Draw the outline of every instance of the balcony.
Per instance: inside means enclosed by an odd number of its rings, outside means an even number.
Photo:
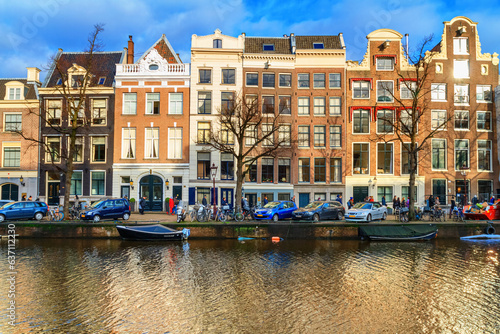
[[[126,76],[172,76],[172,77],[179,76],[190,76],[190,64],[149,64],[142,63],[138,64],[116,64],[116,75],[119,76],[121,75]]]

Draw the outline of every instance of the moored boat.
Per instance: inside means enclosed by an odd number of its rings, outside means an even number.
[[[430,240],[437,236],[438,229],[435,225],[429,224],[423,225],[394,225],[372,226],[359,226],[359,235],[362,237],[366,237],[372,240],[402,241]]]
[[[160,224],[154,225],[147,225],[129,226],[125,226],[117,225],[116,227],[120,235],[123,239],[132,240],[184,240],[188,238],[190,234],[190,230],[185,228],[179,231],[165,226]]]

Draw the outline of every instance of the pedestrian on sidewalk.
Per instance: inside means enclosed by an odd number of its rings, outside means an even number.
[[[142,216],[144,213],[144,211],[146,203],[146,198],[145,196],[141,198],[139,202],[139,211]]]

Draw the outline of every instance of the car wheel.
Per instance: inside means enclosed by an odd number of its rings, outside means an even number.
[[[101,219],[102,218],[98,215],[95,215],[93,219],[94,224],[95,223],[98,223]]]
[[[367,218],[367,222],[371,222],[372,219],[371,214],[368,214]]]
[[[339,220],[343,220],[344,219],[344,215],[342,211],[338,211],[337,215],[337,219]]]
[[[5,216],[2,214],[0,214],[0,223],[5,221]]]
[[[34,217],[35,217],[36,220],[39,221],[43,219],[43,214],[39,212],[37,212]]]
[[[382,220],[386,220],[387,219],[387,215],[384,211],[382,218]]]
[[[272,219],[274,222],[278,222],[279,218],[278,214],[275,214]]]
[[[313,219],[314,222],[319,222],[320,218],[319,220],[319,215],[318,214],[314,214]]]
[[[130,218],[130,214],[126,213],[123,214],[123,219],[126,220],[128,220]]]

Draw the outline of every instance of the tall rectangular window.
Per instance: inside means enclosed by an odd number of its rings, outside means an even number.
[[[453,40],[453,46],[454,54],[468,54],[468,38],[464,37],[454,37]]]
[[[183,114],[183,93],[169,93],[169,109],[168,114],[181,115]]]
[[[91,104],[92,102],[92,124],[95,125],[106,125],[107,113],[107,100],[105,99],[92,99]]]
[[[291,82],[292,78],[291,74],[287,73],[288,74],[279,74],[279,86],[282,87],[291,87]]]
[[[455,84],[454,89],[454,102],[457,104],[468,104],[469,102],[469,85],[467,84]]]
[[[352,83],[353,97],[355,99],[369,99],[370,97],[370,81],[353,81]]]
[[[159,158],[159,128],[146,128],[145,135],[145,158],[148,159],[155,159]]]
[[[342,126],[340,125],[333,125],[331,126],[330,127],[330,148],[341,148],[341,144]]]
[[[432,139],[432,169],[439,170],[445,170],[446,168],[446,139]]]
[[[446,197],[446,179],[432,179],[432,194],[434,198],[438,197],[441,199],[447,198]]]
[[[279,140],[281,144],[281,146],[290,146],[291,144],[291,125],[287,124],[281,124],[279,125],[278,136]]]
[[[390,202],[391,198],[392,200],[393,192],[393,187],[391,186],[378,186],[377,189],[377,200],[382,203],[382,199],[385,195],[385,198],[386,202]]]
[[[313,87],[316,88],[325,88],[325,73],[314,73],[313,76]]]
[[[330,161],[330,182],[333,183],[342,183],[342,158],[331,158]]]
[[[200,69],[199,72],[199,83],[202,84],[210,84],[211,82],[211,69]]]
[[[222,84],[235,84],[235,69],[222,69]]]
[[[310,86],[309,73],[299,73],[298,76],[298,88],[309,88]]]
[[[48,124],[53,125],[60,125],[61,123],[62,101],[60,100],[47,100],[47,112],[46,119]]]
[[[298,146],[301,147],[309,147],[310,145],[310,129],[309,125],[299,125],[298,128]]]
[[[262,183],[273,183],[274,181],[274,159],[272,158],[263,158],[261,159],[262,165]]]
[[[369,143],[353,143],[353,174],[369,174]]]
[[[369,123],[370,111],[365,109],[358,109],[353,111],[353,133],[358,134],[368,134],[369,132]]]
[[[227,123],[222,123],[221,126],[221,142],[227,145],[234,145],[234,135],[230,128],[231,125]]]
[[[75,148],[73,154],[73,162],[75,163],[79,163],[83,162],[83,148],[84,138],[80,136],[79,136],[75,138]],[[68,148],[70,144],[70,138],[68,138]]]
[[[199,92],[198,93],[198,114],[211,114],[211,101],[212,93],[209,91],[201,91]]]
[[[3,150],[3,167],[20,167],[20,163],[21,149],[20,147],[4,147]]]
[[[314,100],[314,115],[318,116],[322,116],[326,115],[326,106],[325,97],[314,97],[313,102]]]
[[[21,88],[9,88],[9,100],[20,100],[21,98]]]
[[[456,140],[454,141],[455,145],[455,170],[459,170],[464,167],[469,168],[469,141],[467,140]]]
[[[228,113],[234,114],[234,92],[221,92],[221,112],[224,114],[230,114]]]
[[[214,39],[213,42],[213,48],[222,48],[222,40],[220,39]]]
[[[487,111],[477,111],[477,128],[478,130],[489,131],[491,130],[491,112]]]
[[[278,182],[281,183],[290,183],[290,159],[284,158],[279,158],[278,161]]]
[[[317,147],[325,147],[326,145],[326,131],[325,126],[314,126],[314,146]]]
[[[493,182],[490,180],[478,180],[478,192],[479,202],[482,202],[487,201],[491,198],[493,190]]]
[[[263,96],[262,99],[263,100],[262,113],[269,114],[274,114],[275,112],[275,97],[273,96]]]
[[[412,110],[410,109],[404,109],[400,111],[400,116],[401,132],[408,134],[413,133],[413,127]]]
[[[341,77],[340,73],[330,73],[329,76],[329,88],[340,88],[341,86]]]
[[[407,200],[409,197],[410,192],[409,190],[409,186],[402,186],[402,197],[405,197]],[[414,188],[413,198],[413,202],[416,203],[417,201],[418,195],[417,197],[418,187],[416,184]],[[444,203],[442,202],[446,200],[444,200],[443,197],[440,197],[440,203]]]
[[[92,144],[92,162],[105,162],[106,160],[106,137],[102,136],[94,136],[91,138]]]
[[[394,100],[394,89],[393,85],[394,85],[393,81],[377,81],[377,102],[382,102],[384,103],[389,102],[393,102]]]
[[[329,111],[331,116],[341,116],[341,97],[331,97],[329,98],[330,104],[330,111]]]
[[[224,180],[234,180],[234,159],[232,154],[222,153],[221,154],[221,179]]]
[[[135,159],[136,157],[136,128],[122,128],[122,159]]]
[[[5,116],[4,121],[4,131],[9,132],[21,131],[22,129],[22,114],[20,113],[4,113]]]
[[[299,97],[298,100],[298,115],[309,115],[310,111],[309,112],[310,102],[309,97]]]
[[[246,86],[258,86],[258,81],[259,76],[258,73],[246,73]]]
[[[477,141],[478,149],[478,171],[492,171],[492,142],[489,140],[479,140]]]
[[[46,137],[47,148],[46,161],[49,162],[60,162],[61,142],[61,137]]]
[[[310,182],[310,158],[299,158],[298,160],[299,178],[299,182]]]
[[[469,130],[469,111],[463,110],[455,110],[455,130]]]
[[[434,83],[432,84],[431,85],[431,100],[434,101],[446,101],[446,84],[442,83]]]
[[[197,179],[200,180],[209,180],[210,178],[210,152],[198,152],[197,155]]]
[[[257,134],[258,136],[257,130],[258,130],[256,125],[250,124],[245,130],[245,145],[248,146],[254,146],[257,140]]]
[[[393,174],[393,143],[377,143],[377,174]]]
[[[71,127],[73,124],[73,118],[76,113],[76,121],[78,125],[83,125],[85,120],[85,100],[84,100],[80,102],[80,99],[75,98],[74,101],[68,101],[68,109],[67,109],[69,113],[68,118],[69,116],[69,123]]]
[[[263,80],[262,87],[273,88],[275,87],[275,74],[273,73],[263,73]]]
[[[257,182],[257,166],[255,162],[251,163],[253,164],[246,163],[245,166],[247,172],[245,175],[245,182]]]
[[[378,110],[377,113],[377,133],[391,133],[393,132],[394,112],[395,111],[387,109],[385,110]]]
[[[262,124],[262,136],[263,138],[266,137],[262,142],[262,146],[273,146],[274,144],[274,139],[273,124]]]
[[[435,129],[446,130],[446,126],[447,114],[446,110],[432,110],[431,113],[431,129]]]
[[[123,93],[123,109],[122,113],[125,115],[135,115],[137,112],[137,94],[135,93]]]
[[[467,59],[454,59],[454,78],[469,78],[469,60]]]
[[[476,98],[477,102],[492,102],[492,93],[491,86],[489,85],[477,85],[476,88]]]
[[[410,81],[406,80],[400,83],[400,91],[401,99],[413,99],[414,97],[415,91],[416,93],[417,83],[414,81]]]
[[[158,93],[146,93],[146,114],[159,114],[160,110],[160,94]]]
[[[74,171],[72,175],[71,180],[70,195],[75,196],[73,195],[77,195],[81,196],[82,194],[82,184],[83,172],[81,171]]]
[[[326,182],[326,159],[324,158],[314,158],[314,181],[317,182]]]
[[[105,195],[105,172],[103,171],[91,171],[91,195]]]
[[[169,128],[168,131],[168,159],[182,159],[182,137],[183,129],[178,127],[174,127],[176,128]]]
[[[290,115],[291,113],[291,96],[279,96],[279,113],[283,115]]]
[[[402,147],[401,166],[401,173],[404,174],[410,174],[411,167],[410,164],[410,155],[411,143],[403,143]],[[415,171],[418,171],[418,158],[415,162]]]
[[[197,134],[197,138],[198,144],[204,144],[210,142],[210,122],[198,122]]]

